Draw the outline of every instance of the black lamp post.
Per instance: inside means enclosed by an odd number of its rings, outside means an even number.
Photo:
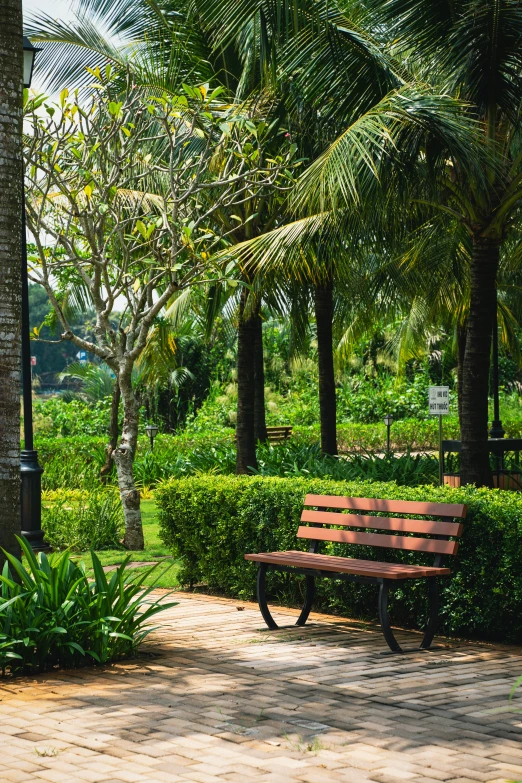
[[[505,432],[500,419],[499,404],[499,360],[498,337],[497,295],[495,291],[495,311],[493,329],[492,351],[493,377],[493,392],[494,416],[489,433],[490,438],[504,438]]]
[[[151,451],[153,450],[154,446],[154,440],[156,436],[158,433],[159,429],[157,425],[146,425],[145,429],[149,437],[151,446]]]
[[[387,430],[387,456],[389,456],[391,452],[390,447],[390,432],[391,426],[393,422],[393,418],[390,414],[386,414],[383,420],[386,426]]]
[[[32,410],[31,360],[28,286],[24,178],[22,177],[22,265],[21,269],[22,287],[22,364],[24,425],[24,448],[21,452],[21,531],[36,551],[45,548],[43,533],[41,526],[41,475],[43,471],[38,462],[37,452],[34,448]],[[24,66],[23,81],[25,89],[30,87],[34,64],[35,55],[38,50],[31,43],[25,35],[23,40]]]

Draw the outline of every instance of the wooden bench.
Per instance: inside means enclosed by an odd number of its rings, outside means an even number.
[[[275,426],[267,427],[267,435],[269,443],[279,443],[285,441],[291,437],[292,431],[292,426],[286,425],[281,426]]]
[[[280,443],[285,441],[289,439],[292,434],[292,425],[284,425],[282,426],[272,426],[266,428],[267,434],[267,439],[269,443]],[[233,439],[237,440],[237,434],[235,434]]]
[[[341,496],[327,496],[308,494],[304,504],[315,509],[303,509],[300,522],[309,524],[299,526],[296,537],[311,541],[308,552],[297,550],[245,555],[245,559],[258,562],[257,594],[260,610],[268,627],[274,630],[278,627],[271,615],[266,600],[265,583],[268,568],[306,575],[306,595],[302,610],[296,624],[301,627],[307,621],[315,595],[315,580],[317,576],[379,585],[378,608],[382,631],[391,651],[402,651],[391,630],[388,613],[389,591],[406,580],[427,578],[428,582],[429,600],[429,617],[421,647],[426,650],[431,645],[437,625],[439,603],[437,577],[448,577],[451,569],[443,566],[443,556],[456,555],[463,525],[455,519],[463,519],[466,514],[466,505],[379,499],[352,498]],[[433,565],[414,565],[327,555],[319,552],[320,543],[324,541],[363,545],[434,554]],[[381,516],[374,516],[382,513],[406,515],[411,518]],[[358,530],[336,529],[341,526]],[[421,517],[436,517],[436,520]]]

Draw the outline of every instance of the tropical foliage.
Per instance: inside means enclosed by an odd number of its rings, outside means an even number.
[[[242,0],[138,1],[74,0],[76,19],[68,25],[43,15],[31,22],[33,37],[44,44],[41,62],[52,88],[62,90],[57,108],[38,95],[27,98],[28,221],[36,241],[30,264],[32,279],[45,289],[63,340],[89,352],[95,362],[65,369],[70,391],[95,411],[101,397],[111,399],[106,448],[89,457],[88,476],[95,464],[109,483],[114,463],[125,512],[127,547],[142,547],[138,489],[167,477],[199,471],[379,478],[386,470],[405,485],[434,478],[432,458],[406,456],[385,461],[363,454],[366,447],[382,450],[382,430],[359,436],[348,424],[378,424],[386,413],[397,419],[426,419],[426,386],[443,382],[453,388],[452,419],[445,427],[462,440],[460,471],[463,483],[492,484],[487,438],[491,388],[490,347],[500,337],[500,383],[519,408],[521,299],[519,210],[522,197],[520,8],[507,0],[440,3],[435,0]],[[138,451],[139,428],[153,419],[167,432],[214,433],[202,449],[173,438],[170,453]],[[282,448],[266,446],[269,423],[315,428]],[[406,424],[394,443],[436,445],[431,424]],[[87,329],[71,316],[79,310],[94,321]],[[60,435],[83,431],[62,421]],[[510,433],[519,434],[518,415],[510,423]],[[46,423],[50,435],[60,407]],[[360,453],[338,460],[339,450]]]
[[[29,543],[23,538],[18,540],[24,556],[23,561],[4,551],[6,559],[0,579],[0,666],[3,673],[34,673],[47,671],[57,666],[73,668],[92,663],[106,663],[119,658],[135,654],[139,645],[153,629],[149,621],[160,612],[175,604],[148,600],[151,588],[143,590],[143,583],[152,569],[137,576],[127,569],[129,557],[110,574],[106,575],[96,554],[92,551],[93,574],[87,573],[83,564],[75,562],[68,551],[49,557],[44,553],[34,554]]]
[[[124,532],[123,514],[120,500],[113,488],[90,488],[89,492],[76,490],[69,491],[61,489],[45,497],[42,506],[42,525],[47,543],[54,549],[72,548],[83,552],[89,549],[100,550],[120,547]]]

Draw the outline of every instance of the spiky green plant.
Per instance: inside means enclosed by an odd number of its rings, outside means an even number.
[[[135,654],[143,641],[153,629],[150,623],[151,617],[177,604],[162,602],[163,597],[151,602],[147,600],[153,587],[144,589],[143,585],[157,564],[137,575],[128,569],[129,556],[107,577],[95,552],[91,552],[93,573],[88,572],[82,562],[77,563],[72,560],[69,551],[48,557],[43,551],[36,556],[25,537],[17,537],[23,556],[22,560],[3,550],[5,561],[0,581],[0,666],[3,673],[42,672],[56,667],[75,668],[95,662],[101,664]]]

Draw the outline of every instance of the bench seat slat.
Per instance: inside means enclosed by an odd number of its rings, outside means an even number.
[[[441,540],[361,532],[300,526],[297,533],[297,537],[312,540],[365,545],[414,551],[452,555],[456,554],[458,547],[458,542]]]
[[[432,516],[458,518],[466,518],[466,506],[461,504],[450,504],[370,498],[360,498],[341,496],[327,496],[311,494],[306,494],[304,505],[317,507],[380,512],[399,513],[423,516]]]
[[[451,522],[410,519],[390,518],[349,514],[344,514],[337,512],[324,512],[305,509],[300,517],[302,522],[330,525],[337,525],[351,527],[364,527],[385,530],[414,533],[422,533],[427,535],[462,536],[463,524]]]
[[[244,559],[276,565],[284,565],[292,567],[326,571],[397,580],[402,579],[450,575],[450,569],[433,567],[371,561],[290,550],[285,552],[246,554]]]

